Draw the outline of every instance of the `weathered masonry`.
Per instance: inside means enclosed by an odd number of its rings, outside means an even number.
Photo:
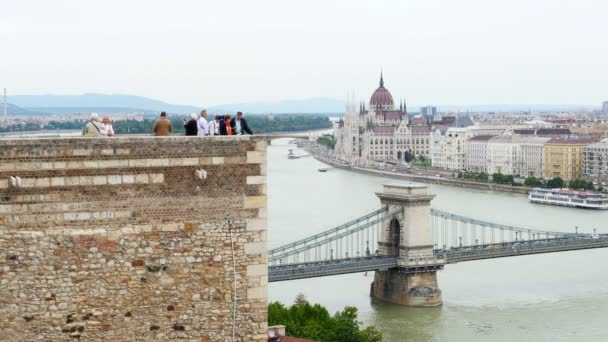
[[[262,138],[127,137],[107,139],[68,138],[0,140],[0,330],[4,340],[51,340],[56,341],[91,340],[156,340],[179,339],[203,341],[227,341],[232,339],[233,327],[238,341],[265,341],[267,324],[266,179],[266,141]]]

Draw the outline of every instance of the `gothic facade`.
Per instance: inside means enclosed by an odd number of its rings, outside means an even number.
[[[353,98],[348,101],[344,116],[339,122],[334,134],[336,139],[335,156],[339,159],[357,164],[364,165],[376,162],[393,161],[404,161],[407,155],[414,157],[422,156],[426,158],[431,156],[430,125],[424,117],[415,117],[410,120],[404,100],[396,108],[392,95],[384,86],[384,82],[381,74],[379,86],[372,95],[367,109],[364,103],[359,104],[358,109]]]

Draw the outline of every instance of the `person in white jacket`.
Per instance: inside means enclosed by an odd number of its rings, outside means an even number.
[[[208,125],[207,118],[208,115],[206,110],[202,110],[204,111],[201,111],[201,115],[198,121],[198,125],[197,136],[205,136],[209,135],[209,129]]]
[[[210,136],[219,135],[219,129],[221,118],[221,116],[217,115],[216,115],[214,119],[215,120],[210,120],[208,124],[209,134]]]

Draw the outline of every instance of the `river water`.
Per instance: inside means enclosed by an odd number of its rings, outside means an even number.
[[[446,266],[438,275],[439,285],[443,292],[444,306],[433,308],[411,308],[369,300],[369,289],[374,275],[355,274],[273,283],[269,287],[270,299],[290,304],[298,293],[303,293],[310,301],[322,304],[333,313],[348,305],[358,307],[363,324],[375,324],[388,341],[608,341],[608,249],[599,249],[468,262]],[[379,200],[373,193],[382,190],[382,184],[393,180],[332,169],[322,174],[317,168],[328,167],[310,157],[289,160],[287,156],[289,148],[301,156],[307,153],[284,140],[275,140],[268,150],[269,244],[271,248],[330,228],[379,208]],[[432,207],[459,214],[495,222],[548,230],[573,232],[577,225],[582,232],[591,232],[594,227],[601,233],[608,233],[608,211],[592,211],[530,204],[523,195],[431,185],[431,192],[436,195]]]

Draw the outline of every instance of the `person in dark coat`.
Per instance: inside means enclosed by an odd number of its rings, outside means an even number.
[[[183,120],[186,133],[185,135],[188,136],[197,136],[198,128],[197,119],[197,115],[193,113],[192,113],[189,121],[186,121],[186,119]]]
[[[224,115],[224,119],[220,121],[220,124],[219,129],[220,135],[234,135],[233,130],[231,124],[231,119],[230,121],[231,116],[228,114]]]
[[[243,116],[243,112],[238,112],[236,116],[236,118],[231,119],[231,125],[233,128],[233,134],[237,135],[241,135],[245,133],[247,133],[251,135],[253,135],[253,134]]]

